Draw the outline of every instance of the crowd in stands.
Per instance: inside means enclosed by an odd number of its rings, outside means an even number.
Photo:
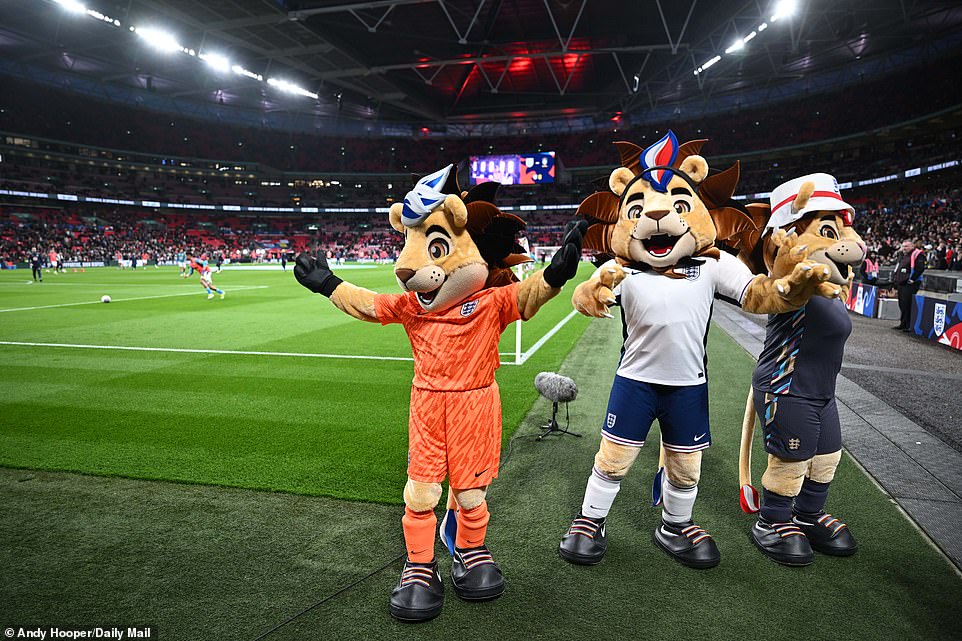
[[[127,208],[106,210],[85,205],[61,209],[7,205],[0,207],[0,263],[9,264],[25,263],[32,254],[60,253],[66,261],[108,261],[135,256],[142,262],[173,262],[179,252],[220,253],[236,262],[266,260],[306,250],[320,250],[339,260],[394,261],[401,248],[404,238],[390,227],[387,214],[347,213],[276,215],[213,213],[160,213]],[[894,263],[903,240],[912,239],[926,254],[928,268],[962,270],[962,191],[957,187],[962,171],[935,181],[920,179],[914,182],[894,183],[882,189],[866,188],[852,191],[850,199],[857,208],[855,224],[875,261],[882,265]],[[531,247],[559,245],[565,223],[574,213],[569,210],[516,211],[527,223],[524,235]]]
[[[646,125],[635,130],[622,127],[618,121],[607,122],[605,128],[594,132],[499,138],[455,138],[422,136],[415,140],[399,138],[322,137],[260,128],[246,128],[159,114],[120,105],[109,105],[110,118],[104,117],[105,104],[90,98],[8,78],[0,78],[0,130],[83,144],[175,156],[256,162],[284,171],[323,172],[430,172],[447,163],[482,153],[525,153],[540,149],[557,151],[560,161],[569,167],[609,165],[613,162],[611,141],[628,139],[642,144],[656,141],[669,126],[684,139],[707,137],[713,139],[712,154],[744,153],[834,138],[906,121],[958,103],[962,98],[962,83],[954,82],[952,74],[922,74],[910,70],[824,94],[796,97],[786,102],[686,121],[683,115],[670,123]],[[953,68],[955,59],[944,62],[945,68]]]
[[[389,225],[387,214],[326,214],[321,217],[294,216],[245,217],[221,215],[169,215],[120,209],[107,211],[82,208],[70,211],[9,205],[0,207],[0,263],[6,266],[25,263],[34,255],[58,254],[67,262],[98,261],[106,262],[134,258],[141,264],[162,264],[175,262],[180,252],[213,255],[219,254],[236,262],[260,261],[278,259],[282,253],[289,257],[300,251],[319,250],[340,261],[394,261],[400,251],[404,238]],[[530,216],[531,226],[527,236],[531,245],[559,245],[566,216],[536,213]]]
[[[962,189],[943,183],[938,185],[899,189],[879,198],[867,199],[864,205],[860,206],[855,218],[855,227],[867,244],[870,257],[880,264],[895,264],[903,240],[912,240],[918,249],[926,251],[926,262],[928,269],[946,269],[962,271]]]

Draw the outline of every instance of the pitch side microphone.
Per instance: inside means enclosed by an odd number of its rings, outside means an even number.
[[[558,403],[565,403],[567,417],[567,403],[576,399],[578,392],[577,384],[570,378],[551,372],[542,372],[537,374],[534,380],[534,385],[536,389],[543,397],[552,402],[552,415],[550,421],[542,427],[545,432],[538,437],[538,441],[553,433],[565,433],[575,436],[582,436],[569,431],[567,421],[564,429],[560,428],[557,419]]]
[[[577,384],[571,378],[550,372],[542,372],[537,374],[534,380],[534,386],[540,394],[550,401],[560,403],[564,403],[572,401],[576,399],[578,392]]]

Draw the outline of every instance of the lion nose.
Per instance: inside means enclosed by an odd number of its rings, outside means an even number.
[[[654,210],[644,212],[645,216],[654,220],[658,221],[663,218],[669,214],[669,210]]]
[[[402,284],[406,284],[416,273],[416,271],[411,269],[396,269],[395,272],[397,278]]]

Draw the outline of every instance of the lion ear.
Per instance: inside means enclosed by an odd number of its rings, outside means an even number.
[[[464,201],[458,195],[450,194],[444,199],[443,207],[452,217],[454,225],[458,229],[464,229],[467,224],[467,210]]]
[[[593,250],[604,253],[612,253],[611,244],[611,239],[615,226],[610,224],[595,224],[590,226],[584,236],[584,248]]]
[[[814,192],[814,182],[810,181],[806,181],[800,187],[799,192],[792,205],[793,212],[801,211],[807,204]]]
[[[389,210],[389,219],[392,227],[399,232],[404,233],[404,226],[401,221],[402,219],[403,203],[397,203],[392,204]]]
[[[708,176],[708,166],[707,162],[702,156],[695,154],[687,157],[681,164],[679,169],[686,174],[697,184],[702,182]]]
[[[609,178],[609,187],[614,193],[620,197],[630,182],[635,178],[635,174],[629,169],[625,167],[619,167],[612,172]]]

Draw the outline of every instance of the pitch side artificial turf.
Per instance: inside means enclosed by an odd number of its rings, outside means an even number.
[[[537,369],[502,367],[498,376],[506,402],[506,429],[517,428],[489,500],[492,516],[488,542],[508,577],[506,595],[491,603],[463,603],[449,589],[443,614],[431,623],[411,627],[391,620],[386,602],[401,566],[400,506],[369,501],[397,501],[404,466],[385,474],[394,458],[371,458],[393,444],[382,436],[369,448],[361,442],[323,475],[312,467],[308,493],[334,478],[365,489],[364,502],[306,495],[18,469],[0,470],[0,624],[156,625],[159,639],[257,639],[292,641],[323,639],[799,639],[956,639],[962,637],[957,611],[962,589],[958,574],[923,538],[886,495],[845,456],[827,507],[850,524],[861,546],[854,558],[819,557],[813,567],[784,569],[759,555],[747,537],[752,518],[738,509],[737,454],[740,423],[752,360],[716,327],[708,340],[713,446],[706,455],[695,519],[715,536],[723,557],[719,568],[695,572],[672,561],[650,541],[659,513],[648,500],[658,449],[646,446],[624,484],[609,521],[610,553],[600,565],[588,568],[569,565],[557,556],[557,543],[580,504],[618,355],[621,323],[603,319],[591,322],[559,368],[578,382],[581,394],[571,406],[572,429],[585,437],[556,436],[534,441],[550,409],[546,401],[523,398]],[[246,418],[239,404],[252,397],[246,417],[287,387],[271,391],[269,373],[293,367],[278,358],[105,352],[82,364],[68,350],[40,357],[41,348],[0,347],[5,391],[20,389],[14,371],[37,398],[2,399],[0,455],[18,465],[58,468],[28,463],[66,451],[89,472],[100,472],[82,454],[101,456],[112,474],[173,479],[172,470],[196,480],[216,469],[215,483],[268,478],[287,482],[305,472],[304,444],[337,448],[353,432],[350,422],[378,412],[395,371],[360,377],[371,364],[353,361],[339,373],[361,401],[344,411],[349,424],[327,421],[323,439],[307,428],[286,431],[301,418],[256,421],[250,444],[206,401],[227,392],[232,399],[219,410],[233,421]],[[230,328],[260,312],[274,320],[268,331],[287,351],[300,333],[318,338],[315,299],[300,303],[292,290],[286,304],[296,311],[269,312],[280,303],[238,302],[233,315],[213,316]],[[83,380],[103,399],[96,386],[115,384],[110,414],[140,418],[187,414],[167,405],[185,394],[204,422],[162,421],[167,438],[98,410],[103,429],[71,418],[71,412],[87,411]],[[313,360],[280,377],[299,390],[291,402],[304,409],[318,378]],[[122,327],[92,319],[59,326],[77,331],[72,340],[102,330],[97,341],[118,340]],[[222,333],[228,349],[264,349],[251,331]],[[147,318],[145,332],[187,342],[198,338],[178,323],[167,333]],[[186,319],[211,318],[215,308],[187,297]],[[20,339],[46,331],[38,311],[33,324],[19,324]],[[213,392],[174,382],[198,375],[215,386]],[[8,418],[11,405],[31,424],[29,431]],[[165,394],[165,402],[150,403],[148,380]],[[265,448],[260,467],[244,468],[257,459],[256,443]],[[765,457],[756,456],[755,479],[761,476]],[[332,339],[325,352],[352,345]],[[517,419],[508,418],[508,402],[517,403]],[[164,458],[193,454],[190,464]],[[74,434],[57,423],[67,421],[83,432]],[[438,545],[444,575],[451,566]],[[118,322],[135,324],[136,314]]]

